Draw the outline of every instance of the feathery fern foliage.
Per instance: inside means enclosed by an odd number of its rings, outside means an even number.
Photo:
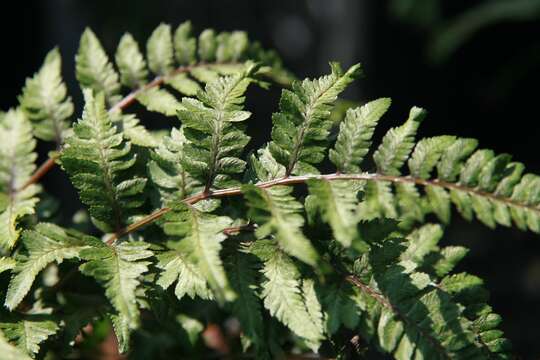
[[[1,295],[6,309],[0,312],[0,357],[8,359],[82,358],[104,332],[114,331],[121,351],[130,359],[149,358],[158,359],[248,355],[260,359],[282,358],[289,353],[319,353],[322,357],[341,358],[366,346],[398,359],[511,359],[511,345],[499,328],[501,319],[488,304],[489,297],[480,278],[453,269],[468,251],[458,244],[441,247],[444,226],[425,222],[431,212],[445,224],[451,221],[452,204],[467,221],[475,218],[492,228],[499,224],[540,232],[540,176],[525,173],[523,164],[512,161],[510,155],[477,148],[477,140],[447,135],[415,140],[426,111],[413,106],[405,123],[388,131],[379,146],[372,146],[373,133],[392,102],[385,97],[345,111],[342,119],[331,114],[339,95],[361,72],[358,64],[345,71],[332,62],[330,75],[294,82],[273,52],[264,50],[240,31],[217,33],[209,28],[194,36],[189,21],[174,30],[167,24],[159,25],[143,47],[128,33],[121,37],[113,62],[93,31],[85,29],[76,58],[76,75],[84,94],[85,108],[75,111],[62,79],[60,50],[52,49],[38,73],[28,80],[20,98],[21,107],[0,115],[0,277],[5,280]],[[267,88],[267,81],[283,88],[268,143],[258,149],[250,141],[250,128],[257,128],[245,99],[250,83]],[[57,161],[67,174],[85,208],[68,220],[57,202],[39,190],[38,181]],[[149,110],[179,119],[168,132],[145,129],[145,111],[136,116],[126,110],[135,100]],[[40,170],[36,170],[35,138],[57,142],[58,149]],[[70,127],[73,112],[80,119]]]

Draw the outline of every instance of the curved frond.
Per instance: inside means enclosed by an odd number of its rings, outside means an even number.
[[[16,243],[19,237],[20,231],[18,227],[18,220],[26,215],[33,214],[38,200],[36,196],[40,189],[39,186],[33,184],[28,186],[26,184],[35,169],[34,162],[37,156],[34,150],[36,142],[33,138],[31,124],[21,110],[9,110],[0,120],[0,248],[11,249]]]
[[[37,137],[46,141],[56,141],[57,144],[61,144],[63,140],[65,130],[69,128],[70,124],[69,120],[73,112],[73,104],[70,97],[67,94],[67,88],[62,79],[61,72],[62,61],[59,51],[56,47],[48,53],[42,66],[38,72],[31,78],[27,79],[22,94],[19,98],[21,107],[29,119],[33,121],[34,132]]]
[[[79,189],[81,201],[89,206],[89,212],[100,227],[106,230],[118,230],[128,223],[129,216],[136,214],[138,209],[145,201],[144,189],[146,184],[146,179],[136,177],[131,170],[136,160],[136,156],[131,149],[131,144],[123,139],[123,135],[114,127],[108,114],[105,110],[104,98],[102,94],[94,96],[91,90],[85,90],[85,97],[86,104],[83,116],[74,126],[74,135],[66,139],[67,145],[61,155],[62,166],[69,174],[73,183]]]

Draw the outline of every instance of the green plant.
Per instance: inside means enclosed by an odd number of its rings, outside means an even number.
[[[93,32],[85,30],[77,56],[77,78],[83,89],[85,104],[81,117],[71,126],[73,107],[60,74],[61,62],[58,50],[50,51],[41,70],[25,84],[18,107],[0,115],[0,229],[2,288],[6,308],[0,312],[0,348],[4,359],[90,357],[111,323],[121,351],[136,359],[248,355],[255,358],[280,358],[292,353],[318,352],[326,356],[351,358],[372,348],[400,359],[510,358],[510,345],[498,328],[501,318],[491,310],[481,278],[452,271],[468,250],[460,246],[438,246],[444,227],[426,217],[433,213],[444,225],[450,221],[451,203],[468,221],[475,217],[491,228],[499,224],[540,232],[540,177],[524,173],[523,165],[490,150],[477,149],[477,140],[445,136],[414,140],[426,112],[414,106],[404,124],[388,131],[372,156],[376,171],[365,172],[375,126],[391,104],[385,97],[348,110],[342,118],[331,114],[339,94],[361,74],[359,64],[344,71],[333,62],[330,74],[314,80],[294,81],[274,54],[249,41],[244,32],[220,33],[205,29],[197,39],[191,35],[191,25],[185,22],[172,34],[169,25],[160,25],[148,39],[146,59],[129,33],[122,37],[115,56],[117,72]],[[264,147],[247,152],[250,139],[246,132],[252,114],[243,106],[249,85],[268,87],[269,82],[283,87],[278,110],[272,117],[271,139]],[[44,192],[38,182],[56,162],[67,173],[85,208],[69,221],[58,219],[58,202]],[[135,100],[151,111],[174,117],[171,133],[147,130],[135,115],[125,111]],[[48,161],[36,170],[35,138],[57,144]],[[320,174],[320,169],[332,166],[335,172]],[[229,341],[217,344],[226,330]]]

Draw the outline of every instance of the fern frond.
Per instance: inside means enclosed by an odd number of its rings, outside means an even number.
[[[329,151],[329,158],[340,172],[345,173],[353,173],[361,171],[359,165],[369,151],[374,130],[379,120],[387,111],[391,103],[391,99],[387,98],[382,98],[366,104],[359,108],[347,110],[345,118],[341,123],[338,137],[334,148]]]
[[[173,204],[173,211],[167,214],[165,219],[164,228],[165,233],[171,236],[180,237],[181,252],[187,258],[191,259],[196,266],[198,270],[205,278],[218,300],[222,300],[233,301],[236,295],[229,285],[220,256],[221,242],[227,237],[221,232],[231,224],[232,220],[225,216],[217,216],[204,213],[188,205],[181,203],[179,204]],[[200,285],[200,279],[194,279],[195,283]],[[197,291],[198,294],[205,292]]]
[[[54,141],[58,144],[63,143],[63,134],[70,125],[69,119],[73,113],[73,104],[70,97],[67,94],[67,89],[61,75],[61,57],[58,49],[56,48],[48,53],[42,66],[38,72],[31,78],[27,79],[22,94],[19,98],[22,109],[28,118],[33,121],[34,132],[37,137],[46,141]]]
[[[244,94],[249,84],[254,81],[252,77],[257,68],[253,63],[246,65],[245,70],[239,74],[221,78],[206,85],[205,91],[198,94],[198,99],[184,98],[182,102],[184,109],[179,111],[178,115],[183,125],[184,133],[189,142],[183,146],[185,155],[183,164],[184,168],[198,180],[205,184],[205,190],[215,187],[220,188],[232,183],[231,175],[240,173],[244,170],[245,162],[239,158],[250,137],[245,134],[245,126],[243,122],[249,118],[251,113],[243,110]]]
[[[327,144],[327,140],[332,123],[329,119],[331,107],[339,94],[360,74],[360,65],[354,65],[344,73],[337,63],[331,63],[332,74],[313,80],[305,80],[301,82],[293,82],[292,91],[283,90],[280,102],[280,112],[273,114],[272,142],[270,142],[269,148],[276,160],[285,166],[287,175],[294,174],[317,173],[316,169],[311,165],[320,163],[324,158],[324,153]]]
[[[79,189],[81,201],[89,207],[89,211],[96,223],[106,231],[121,229],[128,222],[128,218],[136,213],[138,209],[145,201],[144,191],[146,179],[135,177],[130,169],[136,161],[136,157],[131,150],[131,144],[123,139],[122,134],[114,127],[108,114],[105,110],[104,98],[102,94],[94,96],[91,90],[85,90],[85,108],[82,118],[74,126],[74,135],[66,139],[67,145],[61,155],[62,166],[68,173],[75,186]]]
[[[257,237],[261,239],[273,235],[280,247],[287,253],[297,258],[310,265],[315,266],[318,258],[318,254],[312,244],[303,234],[301,229],[304,224],[304,218],[300,213],[303,209],[302,205],[291,196],[291,187],[279,186],[266,189],[260,188],[253,185],[243,185],[242,191],[248,203],[249,208],[248,217],[260,226],[256,231]]]
[[[269,310],[270,314],[279,320],[296,334],[306,340],[307,344],[316,352],[323,337],[322,315],[320,305],[313,295],[302,291],[302,281],[299,271],[291,258],[282,251],[270,240],[257,240],[249,250],[263,261],[262,273],[266,279],[262,284],[261,296],[264,301],[264,307]]]
[[[140,276],[148,271],[149,261],[140,261],[153,256],[148,244],[141,242],[125,242],[117,245],[109,246],[94,238],[92,247],[80,250],[80,257],[88,262],[81,265],[80,269],[83,274],[95,278],[105,289],[105,294],[116,311],[111,315],[114,319],[115,331],[121,339],[129,339],[125,334],[139,326],[140,321],[136,295],[136,291],[140,284]],[[123,341],[121,348],[124,353],[127,349],[127,341]]]
[[[144,85],[147,81],[148,72],[146,66],[146,61],[141,53],[138,45],[131,34],[127,33],[122,36],[122,37],[117,48],[115,56],[115,60],[119,70],[121,83],[130,88],[136,88]]]
[[[193,64],[196,60],[197,41],[192,35],[192,25],[190,21],[186,21],[178,26],[174,34],[174,45],[175,57],[177,61],[180,65],[188,65]]]
[[[400,127],[392,129],[384,136],[382,142],[373,156],[378,172],[390,175],[400,175],[399,169],[403,166],[414,146],[414,137],[420,123],[425,118],[425,110],[415,107],[411,109],[408,120]]]
[[[32,128],[29,121],[21,110],[9,110],[0,120],[0,248],[11,249],[18,240],[20,231],[17,225],[17,221],[24,216],[35,213],[34,208],[38,200],[36,196],[40,189],[36,184],[26,186],[35,168],[34,162],[38,154],[34,153],[35,143],[32,134]]]
[[[76,56],[76,76],[82,88],[88,88],[92,89],[97,93],[102,91],[109,105],[113,105],[120,100],[120,88],[119,77],[114,68],[100,42],[91,29],[86,28],[81,38],[78,52]]]
[[[427,274],[415,271],[417,265],[409,261],[395,261],[388,255],[397,251],[388,249],[396,245],[386,239],[387,245],[383,242],[380,248],[371,254],[372,276],[366,276],[366,268],[356,277],[349,278],[351,282],[360,289],[361,295],[357,301],[362,310],[361,331],[363,336],[383,351],[391,354],[397,359],[425,358],[436,359],[461,358],[484,358],[482,346],[477,342],[472,322],[466,317],[461,306],[454,302],[451,296],[439,287],[435,286]]]
[[[0,321],[0,332],[2,332],[8,341],[13,343],[21,350],[34,359],[40,349],[40,345],[59,330],[59,326],[50,315],[33,314],[31,315],[9,316],[3,317]]]
[[[30,289],[37,275],[48,265],[53,262],[60,264],[63,260],[74,258],[79,256],[80,251],[89,246],[85,242],[87,237],[81,233],[73,230],[65,230],[56,225],[47,223],[41,223],[36,226],[34,230],[28,230],[23,233],[22,242],[28,254],[18,254],[16,258],[16,264],[6,297],[5,305],[8,309],[13,310],[19,305]]]
[[[151,71],[157,75],[165,75],[172,71],[174,58],[171,29],[170,25],[162,23],[154,30],[147,43],[147,48],[148,64]]]

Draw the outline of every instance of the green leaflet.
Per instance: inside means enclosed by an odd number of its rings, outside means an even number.
[[[119,337],[126,339],[130,329],[136,329],[139,324],[139,309],[137,304],[136,291],[140,284],[139,276],[148,271],[149,261],[140,261],[153,256],[148,244],[141,242],[122,243],[114,246],[108,246],[94,237],[92,247],[84,249],[80,252],[80,257],[88,262],[80,265],[80,271],[85,275],[95,278],[105,289],[105,294],[116,311],[112,314],[115,325],[115,331]],[[127,342],[123,342],[122,350],[127,351]]]
[[[287,253],[297,258],[310,265],[314,266],[318,258],[318,254],[311,243],[303,234],[301,229],[304,224],[304,218],[300,213],[303,207],[290,194],[292,189],[290,187],[278,186],[266,189],[258,188],[252,185],[243,185],[242,192],[248,202],[249,209],[248,216],[260,225],[256,232],[258,238],[263,238],[273,235],[281,248]]]
[[[142,147],[153,148],[157,147],[159,143],[156,136],[148,131],[133,114],[112,113],[111,115],[111,119],[118,129],[118,131],[123,133],[124,137],[131,142],[131,143]]]
[[[28,253],[26,254],[20,254],[15,258],[16,263],[6,296],[5,305],[8,309],[13,310],[18,306],[30,289],[37,275],[48,265],[53,262],[60,263],[64,260],[79,257],[80,251],[88,247],[86,240],[90,237],[73,230],[65,230],[56,225],[47,223],[39,223],[34,230],[28,230],[23,233],[23,244]]]
[[[10,344],[0,332],[0,352],[5,360],[27,360],[32,359],[27,354],[18,348]]]
[[[159,203],[163,205],[174,199],[182,199],[191,194],[202,186],[182,167],[184,155],[183,147],[187,142],[182,129],[172,128],[170,136],[164,137],[159,147],[154,150],[151,154],[152,160],[147,164],[148,173],[154,187],[158,190],[160,198]]]
[[[148,64],[151,71],[157,75],[164,75],[170,72],[173,68],[173,48],[171,30],[170,25],[164,24],[162,23],[154,30],[147,43]]]
[[[206,279],[197,266],[196,258],[194,258],[192,250],[183,246],[188,242],[181,242],[176,250],[165,252],[157,256],[158,260],[157,267],[163,270],[156,283],[166,290],[175,282],[177,283],[174,289],[174,293],[178,299],[182,299],[186,295],[194,299],[197,296],[205,300],[214,299]]]
[[[304,338],[313,351],[317,351],[323,336],[323,328],[321,307],[313,293],[312,284],[309,283],[303,287],[298,269],[291,258],[284,253],[270,240],[257,240],[249,250],[264,262],[262,272],[266,279],[262,285],[261,296],[264,300],[264,307],[269,310],[271,315],[278,319],[300,337]]]
[[[192,29],[192,25],[190,21],[186,21],[178,26],[175,32],[174,37],[174,45],[175,55],[177,62],[181,65],[189,65],[195,62],[196,58],[197,40],[191,36]]]
[[[25,184],[30,178],[35,168],[34,162],[37,156],[34,150],[36,143],[32,136],[32,126],[21,110],[9,110],[0,120],[0,248],[11,249],[17,242],[20,232],[17,222],[22,216],[33,214],[37,200],[35,196],[40,190],[39,186],[33,184],[23,188]]]
[[[161,113],[167,116],[172,116],[176,115],[179,110],[183,110],[184,108],[174,95],[172,95],[169,91],[155,87],[144,91],[138,94],[136,98],[147,110],[155,112]]]
[[[56,48],[48,53],[42,66],[38,72],[31,78],[27,79],[22,94],[19,98],[22,108],[26,115],[33,123],[35,135],[39,138],[46,141],[56,141],[57,145],[63,143],[63,132],[70,127],[69,119],[73,113],[73,104],[70,97],[67,94],[67,88],[61,77],[61,57],[58,49]]]
[[[112,125],[111,120],[105,109],[104,99],[102,93],[94,96],[90,90],[85,90],[85,109],[82,118],[74,126],[74,135],[66,139],[67,145],[61,155],[62,166],[68,173],[74,185],[78,188],[80,196],[82,202],[89,206],[89,211],[98,226],[106,231],[118,230],[127,224],[129,217],[137,213],[138,209],[145,201],[144,189],[146,184],[146,179],[134,177],[131,169],[136,161],[136,157],[131,150],[131,144],[123,139],[123,135]]]
[[[17,348],[34,358],[40,349],[40,344],[56,333],[60,329],[52,316],[48,315],[33,314],[31,315],[3,316],[0,322],[0,332],[2,332],[6,339],[17,346]],[[17,353],[13,350],[9,350],[13,353]],[[4,355],[2,352],[2,357],[4,360]]]
[[[181,203],[179,204],[173,204],[174,208],[173,212],[166,215],[165,219],[164,228],[165,233],[169,235],[181,238],[181,253],[195,264],[197,269],[204,277],[214,292],[214,294],[218,300],[233,301],[236,297],[234,291],[230,288],[220,256],[221,242],[227,237],[221,232],[231,224],[231,219],[225,216],[217,216],[204,213],[188,205]],[[190,290],[194,293],[208,297],[201,289],[201,283],[200,279],[194,279],[190,283],[197,282],[193,285],[189,284],[192,289],[195,285],[197,290]],[[181,294],[186,293],[188,288],[178,290]],[[164,285],[170,282],[167,280],[162,280]],[[168,265],[162,265],[163,268]]]
[[[146,62],[140,51],[138,44],[130,33],[126,33],[121,38],[115,54],[115,58],[120,74],[120,79],[122,84],[130,88],[136,88],[145,85],[148,74],[146,67]]]
[[[367,154],[371,145],[371,139],[373,135],[375,127],[380,119],[387,111],[391,103],[391,99],[387,98],[382,98],[368,103],[358,108],[347,110],[345,118],[341,123],[338,137],[334,149],[330,149],[329,156],[330,160],[335,164],[338,170],[343,173],[357,173],[361,171],[359,165]]]
[[[199,92],[197,99],[183,98],[182,102],[183,108],[177,113],[182,122],[185,136],[190,141],[184,145],[184,156],[182,166],[199,181],[205,185],[207,191],[212,187],[220,188],[233,183],[232,175],[240,173],[244,170],[245,162],[239,158],[249,138],[245,133],[245,126],[243,122],[249,118],[251,113],[243,110],[244,94],[249,84],[254,81],[252,77],[258,67],[252,63],[248,63],[243,72],[235,75],[220,78],[207,84],[204,92]]]
[[[384,137],[382,142],[373,156],[375,162],[379,173],[390,175],[400,175],[400,169],[407,159],[414,145],[414,139],[418,126],[425,116],[425,112],[422,108],[413,107],[410,111],[408,120],[400,127],[391,129]]]
[[[202,61],[210,62],[215,60],[215,58],[217,47],[217,43],[215,31],[212,29],[206,29],[199,34],[198,43],[198,55]]]
[[[119,77],[98,39],[91,29],[86,28],[81,38],[79,48],[76,57],[76,76],[82,88],[90,88],[96,92],[103,92],[108,104],[113,105],[120,100],[120,88]]]
[[[293,82],[292,91],[283,89],[280,101],[280,112],[273,114],[272,142],[268,145],[270,150],[277,161],[286,167],[286,174],[296,174],[317,173],[313,165],[321,162],[324,158],[324,154],[327,144],[327,140],[332,123],[330,116],[331,105],[336,101],[338,95],[360,74],[360,64],[355,64],[344,73],[338,63],[330,63],[332,73],[315,80],[305,80],[301,82]]]
[[[358,237],[356,226],[360,219],[356,213],[357,207],[357,192],[354,191],[355,185],[352,181],[347,181],[309,180],[308,183],[309,192],[314,198],[315,203],[322,215],[323,220],[329,223],[332,229],[334,237],[345,247],[349,247]],[[365,251],[367,245],[362,241],[355,241],[355,248]]]
[[[165,83],[169,85],[179,92],[187,96],[195,96],[198,92],[202,90],[201,86],[195,81],[190,78],[184,73],[180,73],[173,75],[166,78]]]
[[[448,147],[454,143],[456,138],[451,136],[437,136],[439,137],[426,138],[419,141],[415,147],[411,157],[408,162],[409,169],[412,176],[423,179],[428,179],[431,175],[432,172],[442,155]]]

